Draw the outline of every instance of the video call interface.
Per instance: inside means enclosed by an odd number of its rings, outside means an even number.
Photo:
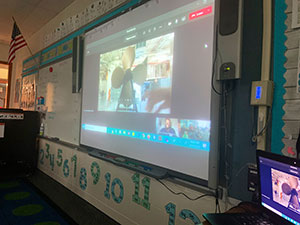
[[[267,208],[289,221],[295,224],[300,224],[300,205],[299,201],[300,195],[300,168],[292,166],[282,163],[260,157],[261,188],[262,205]]]
[[[210,152],[210,136],[211,122],[210,118],[211,96],[211,83],[214,42],[214,0],[189,0],[188,4],[175,0],[174,5],[179,7],[172,10],[164,11],[162,6],[152,10],[158,14],[162,12],[159,16],[152,15],[148,9],[138,19],[135,15],[122,23],[123,17],[107,23],[86,34],[85,43],[81,142],[86,145],[108,150],[115,149],[119,146],[131,148],[131,152],[121,153],[133,157],[147,151],[158,152],[166,151],[164,146],[171,146],[170,150],[192,150]],[[138,150],[136,144],[144,143]],[[205,153],[205,160],[208,161],[208,153]],[[145,156],[138,156],[139,160]],[[128,23],[136,23],[129,26]],[[101,137],[101,143],[97,142]]]

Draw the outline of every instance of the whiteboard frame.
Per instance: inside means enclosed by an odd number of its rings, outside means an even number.
[[[165,170],[168,176],[173,177],[210,188],[216,190],[217,190],[219,182],[219,166],[220,136],[220,109],[221,97],[212,90],[211,93],[211,132],[210,139],[214,139],[214,142],[210,141],[211,145],[209,156],[209,169],[208,180],[205,180],[165,168],[135,159],[121,155],[116,154],[102,149],[98,149],[82,144],[81,143],[81,137],[82,121],[80,121],[80,146],[89,150],[89,154],[96,155],[90,152],[98,151],[103,154],[107,154],[112,156],[121,157],[132,161],[137,163],[146,164],[151,166],[156,169],[160,170]],[[219,12],[220,0],[214,0],[215,10],[214,31],[214,37],[213,60],[214,58],[213,66],[216,67],[217,47],[216,49],[218,26],[219,16]],[[133,166],[123,165],[117,162],[112,162],[119,166],[121,166],[137,171]],[[85,34],[90,31],[100,26],[104,23],[101,23],[86,30]],[[105,23],[119,16],[120,16],[129,11],[128,9],[126,12],[122,12],[106,21]],[[216,68],[213,70],[213,74],[212,78],[214,82],[216,81],[216,73],[217,75]],[[153,177],[153,176],[146,171],[142,171],[138,170],[140,172]],[[216,88],[221,89],[220,83],[215,83],[215,84]],[[135,8],[144,4],[149,1],[143,1],[138,5]],[[108,161],[112,161],[106,159],[101,157],[101,159]],[[82,113],[82,105],[81,107],[81,115]],[[82,120],[82,114],[81,117]]]

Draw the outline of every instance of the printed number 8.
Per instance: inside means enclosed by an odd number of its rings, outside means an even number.
[[[86,190],[87,186],[87,172],[85,168],[81,168],[80,173],[80,187],[82,190]]]

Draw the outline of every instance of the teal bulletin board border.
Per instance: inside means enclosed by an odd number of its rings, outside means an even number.
[[[72,50],[69,51],[64,53],[53,58],[48,60],[41,63],[41,66],[45,65],[57,60],[66,56],[72,54]]]
[[[38,53],[28,58],[23,61],[23,71],[21,72],[25,73],[27,72],[38,68],[38,64],[40,59],[39,58],[41,54],[41,52],[38,52]],[[29,62],[35,59],[36,58],[38,58],[38,63],[35,64],[35,65],[29,68],[25,69],[24,70],[24,65]]]
[[[39,57],[40,55],[40,53],[41,52],[37,53],[34,55],[28,58],[23,61],[23,65],[28,62],[34,59],[35,58]]]
[[[74,38],[83,34],[87,31],[98,25],[107,21],[117,15],[120,14],[125,11],[136,5],[140,4],[144,0],[133,0],[129,2],[118,8],[110,13],[109,13],[90,23],[71,34],[65,38],[61,40],[46,48],[37,54],[42,55],[46,53],[68,41]],[[72,53],[72,51],[59,55],[55,57],[44,62],[40,63],[40,65],[44,65],[50,63],[59,59],[67,55]],[[23,60],[23,64],[33,59],[36,55],[32,57],[30,57],[24,61]]]
[[[59,41],[51,46],[43,50],[42,53],[43,54],[47,52],[72,39],[84,33],[88,30],[100,24],[126,10],[133,6],[138,4],[143,1],[139,0],[133,0],[128,3],[115,10],[108,14],[102,17],[95,21],[88,24],[82,28],[68,36],[64,39]]]
[[[273,62],[274,86],[275,84],[274,95],[273,107],[272,114],[272,125],[271,148],[271,152],[279,154],[282,154],[282,149],[284,148],[284,144],[282,140],[284,136],[282,129],[284,125],[283,118],[284,112],[283,107],[285,103],[283,96],[285,93],[284,85],[286,81],[284,77],[286,70],[284,66],[286,59],[285,55],[286,49],[285,42],[287,38],[285,34],[285,31],[287,27],[285,24],[285,21],[287,17],[285,13],[287,6],[284,0],[274,0],[275,4],[274,27],[274,40],[273,47],[274,51]]]
[[[22,74],[22,78],[26,77],[31,75],[38,74],[38,73],[37,69],[36,71],[34,71],[27,73],[23,75]]]

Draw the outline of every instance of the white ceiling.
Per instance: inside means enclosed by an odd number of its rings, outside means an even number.
[[[12,17],[14,17],[21,32],[25,38],[28,38],[40,29],[44,25],[75,0],[0,0],[0,43],[8,44],[10,42],[13,25],[13,21]]]

